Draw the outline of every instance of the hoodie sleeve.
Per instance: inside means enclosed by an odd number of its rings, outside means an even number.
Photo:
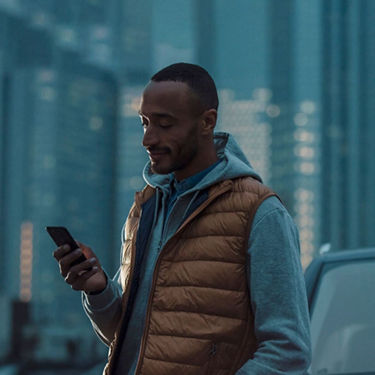
[[[108,347],[113,340],[115,331],[121,315],[121,298],[122,294],[121,287],[118,281],[119,272],[117,272],[114,278],[110,279],[106,273],[106,276],[108,281],[105,289],[100,294],[87,294],[82,291],[82,304],[86,314],[90,320],[94,330],[98,336]]]
[[[247,267],[249,288],[252,307],[254,314],[255,335],[257,340],[257,349],[253,358],[248,360],[235,375],[262,375],[279,374],[298,375],[307,374],[307,370],[310,364],[310,342],[309,319],[306,291],[300,259],[299,241],[297,228],[287,211],[276,197],[272,197],[265,200],[260,206],[254,218],[249,240]]]

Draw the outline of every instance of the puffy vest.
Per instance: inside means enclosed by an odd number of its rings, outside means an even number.
[[[251,177],[245,177],[232,180],[227,180],[211,187],[206,201],[202,204],[188,217],[162,249],[154,270],[139,358],[135,375],[232,375],[248,360],[253,356],[257,345],[254,333],[253,320],[246,270],[246,258],[249,235],[254,215],[258,207],[266,198],[275,194],[269,189]],[[115,337],[110,347],[108,363],[103,373],[109,375],[113,374],[114,365],[120,352],[119,338],[123,336],[121,329],[123,319],[126,309],[133,272],[136,246],[136,236],[141,213],[141,205],[154,194],[154,189],[148,186],[141,192],[137,193],[125,225],[125,241],[123,245],[121,272],[121,282],[123,290],[123,311]]]

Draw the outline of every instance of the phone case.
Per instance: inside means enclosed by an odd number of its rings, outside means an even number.
[[[67,244],[70,246],[71,250],[72,251],[78,248],[77,244],[69,232],[65,227],[56,227],[50,226],[45,228],[57,246],[61,246]],[[75,265],[80,263],[86,260],[86,256],[82,255],[71,264]]]

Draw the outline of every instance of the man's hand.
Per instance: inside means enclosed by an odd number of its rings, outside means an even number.
[[[79,248],[71,252],[69,245],[64,245],[59,247],[54,251],[53,255],[59,263],[60,271],[66,282],[75,290],[81,290],[87,293],[91,292],[98,293],[105,289],[107,283],[107,279],[95,254],[91,249],[91,248],[77,241]],[[83,254],[88,259],[76,265],[72,266],[72,263]]]

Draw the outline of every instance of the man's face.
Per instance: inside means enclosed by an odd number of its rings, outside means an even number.
[[[199,165],[201,159],[199,126],[198,101],[185,83],[172,81],[158,82],[151,81],[145,89],[142,98],[139,112],[144,130],[143,145],[146,149],[150,157],[152,172],[159,174],[167,174],[175,171],[176,178],[180,180],[193,174],[193,173]]]

